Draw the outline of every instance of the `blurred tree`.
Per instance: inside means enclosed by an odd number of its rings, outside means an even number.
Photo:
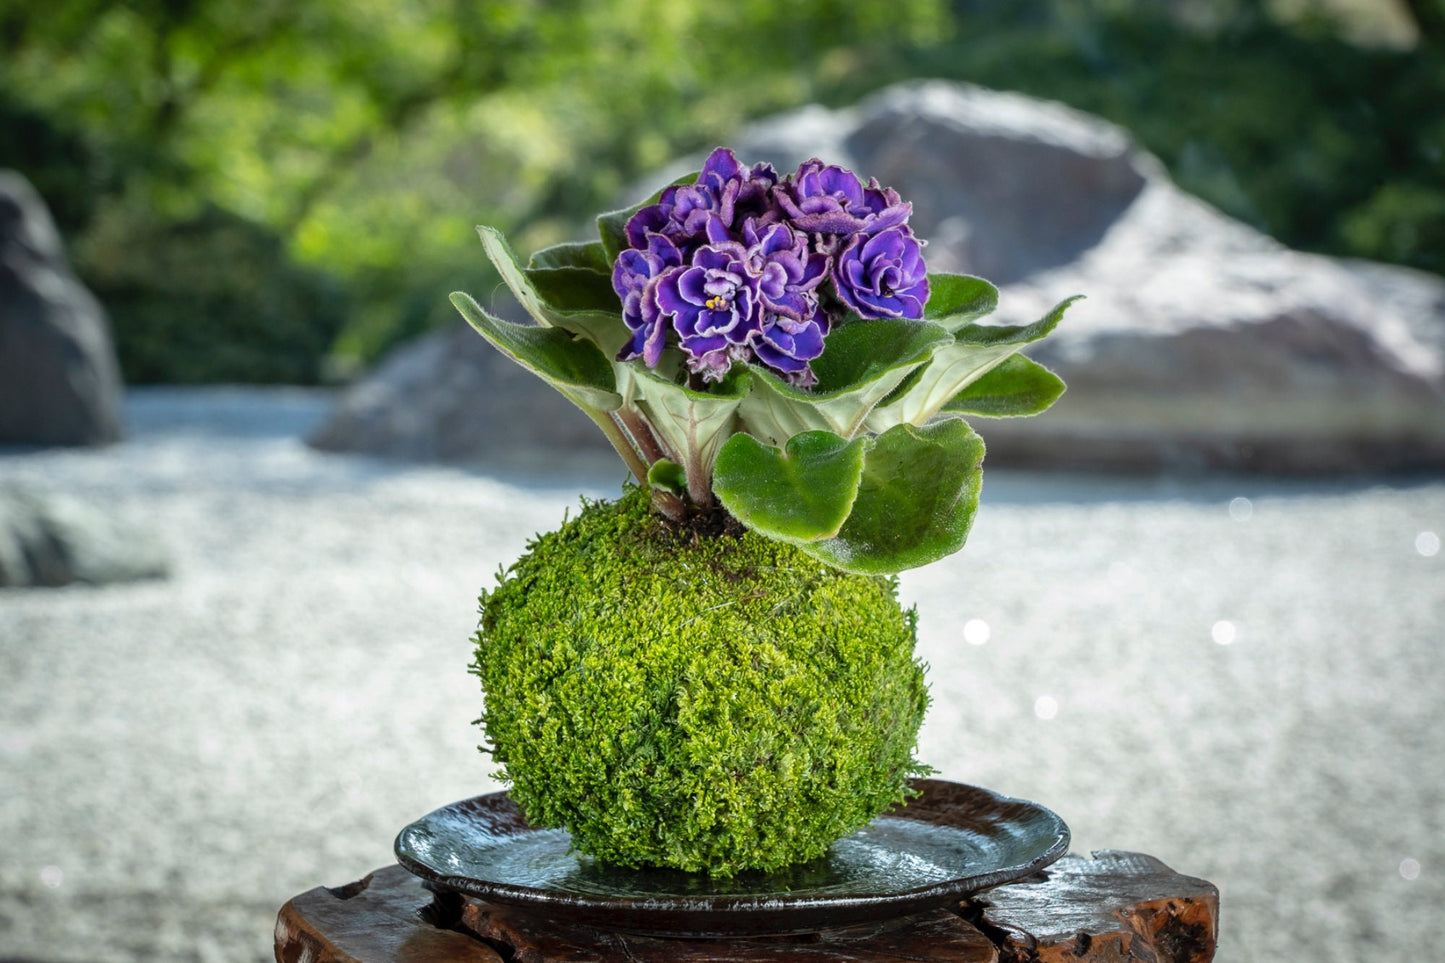
[[[533,224],[533,240],[557,237],[580,212],[604,205],[628,180],[679,151],[722,137],[746,117],[805,99],[817,59],[838,46],[927,43],[946,34],[949,19],[943,0],[796,0],[740,0],[724,5],[688,0],[310,0],[73,0],[48,8],[23,0],[0,0],[0,86],[22,109],[63,122],[124,175],[95,201],[92,213],[107,226],[79,239],[79,269],[103,295],[113,286],[168,285],[171,277],[139,278],[145,264],[115,249],[143,239],[157,244],[170,226],[194,244],[200,225],[222,230],[213,207],[281,237],[285,254],[344,279],[351,300],[338,344],[343,351],[370,358],[397,337],[451,315],[442,296],[425,305],[409,292],[473,270],[472,223]],[[154,302],[127,297],[113,309],[122,349],[132,330],[154,327],[122,304]],[[218,337],[249,337],[243,329],[228,333],[197,292],[194,316]],[[161,359],[127,365],[131,377],[178,377]],[[289,361],[270,373],[249,363],[235,378],[296,377]],[[34,170],[35,158],[20,157],[16,166]],[[314,358],[307,378],[321,374]],[[166,341],[146,338],[160,352]]]
[[[75,235],[89,223],[100,196],[114,188],[115,171],[79,134],[60,125],[50,116],[16,103],[0,87],[0,168],[22,169],[49,203],[56,224],[65,235]]]
[[[1445,46],[1445,3],[1440,0],[1404,0],[1419,29],[1422,39],[1435,46]]]
[[[1334,254],[1387,260],[1445,274],[1445,71],[1445,48],[1367,48],[1349,42],[1323,5],[1306,17],[1276,20],[1265,0],[960,0],[972,13],[952,40],[910,57],[907,63],[874,59],[834,90],[835,103],[848,102],[876,84],[919,74],[956,78],[1060,101],[1104,116],[1127,128],[1166,164],[1180,185],[1294,247]]]
[[[1445,122],[1445,46],[1369,51],[1344,42],[1319,18],[1281,25],[1263,0],[737,0],[725,5],[694,0],[252,0],[0,0],[0,161],[32,176],[67,231],[80,273],[111,305],[128,377],[133,379],[320,380],[327,352],[361,364],[396,341],[452,318],[444,293],[456,287],[487,291],[494,283],[478,254],[471,226],[484,220],[510,230],[522,250],[563,239],[643,173],[678,154],[723,143],[743,120],[815,98],[840,105],[886,83],[913,76],[953,77],[1062,100],[1129,126],[1185,186],[1297,247],[1394,260],[1445,272]],[[1429,34],[1443,0],[1415,0],[1422,33]]]

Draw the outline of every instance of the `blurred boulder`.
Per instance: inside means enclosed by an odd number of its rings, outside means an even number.
[[[939,82],[892,87],[847,110],[833,111],[814,106],[757,123],[737,137],[734,147],[744,161],[769,160],[784,174],[812,156],[840,164],[895,188],[914,206],[910,225],[919,236],[930,239],[929,264],[931,270],[966,271],[1002,285],[1073,261],[1099,241],[1153,179],[1165,176],[1158,162],[1137,152],[1125,130],[1057,104],[958,84]]]
[[[1445,279],[1413,271],[1294,252],[1176,188],[1158,162],[1115,125],[1057,104],[954,83],[926,82],[891,87],[846,110],[806,107],[742,130],[732,143],[744,162],[772,161],[782,172],[815,155],[891,185],[914,204],[913,226],[926,239],[929,269],[979,274],[1001,285],[999,323],[1030,322],[1069,294],[1086,293],[1053,336],[1028,352],[1070,383],[1066,396],[1044,417],[981,423],[992,465],[1136,471],[1218,469],[1296,473],[1445,469]],[[541,382],[521,374],[464,329],[408,354],[408,392],[395,391],[395,361],[355,389],[337,417],[355,420],[357,407],[368,407],[370,423],[386,425],[384,451],[456,458],[479,457],[497,438],[541,437],[540,432],[580,424],[579,444],[601,440],[578,413],[541,407],[564,404]],[[332,447],[369,447],[364,432],[322,432]],[[701,158],[686,158],[647,181],[651,185],[698,166]],[[466,377],[456,367],[487,365]]]
[[[164,576],[169,572],[168,555],[154,537],[79,499],[49,493],[43,494],[10,487],[0,489],[0,587],[34,587],[59,586],[77,582],[98,584]]]
[[[815,155],[877,178],[914,203],[914,229],[928,240],[929,269],[979,274],[1001,285],[999,322],[1029,322],[1072,293],[1087,294],[1050,338],[1027,352],[1062,375],[1070,390],[1041,418],[985,421],[978,426],[989,445],[989,464],[1122,470],[1226,469],[1294,473],[1445,468],[1445,279],[1415,271],[1295,252],[1176,188],[1157,159],[1136,147],[1125,131],[1101,119],[1056,104],[960,84],[927,82],[892,87],[840,112],[811,107],[756,124],[735,141],[743,160],[770,159],[783,170]]]
[[[396,349],[373,372],[343,395],[329,419],[309,439],[310,444],[323,450],[363,452],[393,458],[452,461],[480,461],[511,468],[537,467],[557,458],[612,451],[595,424],[555,391],[495,349],[464,322],[419,338]]]
[[[25,179],[15,172],[0,171],[0,445],[87,445],[114,442],[122,436],[121,406],[123,386],[107,319],[98,301],[71,273],[60,238],[44,202]]]

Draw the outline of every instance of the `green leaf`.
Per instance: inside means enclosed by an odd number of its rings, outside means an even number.
[[[530,258],[527,266],[528,270],[566,268],[574,268],[585,269],[610,276],[612,269],[612,264],[606,257],[602,244],[598,240],[589,242],[567,242],[537,251]]]
[[[1021,354],[1014,354],[969,385],[943,406],[941,413],[995,417],[1024,416],[1038,414],[1050,407],[1065,391],[1065,383],[1050,370]]]
[[[722,447],[714,467],[713,489],[726,509],[749,528],[775,540],[797,545],[836,535],[845,522],[857,494],[867,439],[861,438],[848,441],[828,431],[808,431],[791,437],[783,450],[765,445],[746,433],[734,434]]]
[[[970,324],[955,331],[955,337],[958,342],[978,345],[1011,345],[1020,346],[1040,340],[1054,330],[1068,307],[1084,296],[1076,295],[1063,300],[1038,321],[1028,325],[984,325]]]
[[[965,324],[991,313],[998,305],[998,290],[994,285],[984,279],[966,275],[937,273],[929,275],[930,297],[925,307],[924,318],[939,324],[951,332]]]
[[[927,362],[937,347],[950,345],[953,340],[945,330],[931,322],[900,319],[881,319],[843,323],[829,334],[824,354],[812,364],[819,384],[811,390],[793,387],[767,369],[754,365],[755,386],[739,412],[747,430],[768,444],[778,446],[799,432],[822,429],[850,439],[863,428],[870,411],[914,369]]]
[[[652,370],[632,362],[615,362],[613,366],[619,387],[628,404],[636,408],[677,462],[686,469],[689,493],[696,499],[707,494],[718,449],[736,427],[738,406],[750,391],[752,376],[746,367],[737,365],[707,392],[695,391],[668,380]]]
[[[654,462],[649,469],[647,475],[647,480],[649,487],[680,496],[685,495],[687,491],[685,469],[676,463],[664,458]]]
[[[589,412],[606,412],[619,408],[623,400],[616,390],[616,380],[610,360],[592,343],[574,338],[562,329],[517,324],[493,317],[464,292],[451,294],[451,300],[468,323],[497,348],[514,361],[541,377],[575,404]]]
[[[964,325],[955,332],[953,342],[934,350],[932,362],[918,370],[906,385],[872,410],[867,419],[867,429],[879,433],[904,424],[923,425],[963,390],[1015,354],[1023,345],[1043,338],[1054,329],[1075,297],[1063,301],[1037,322],[1028,326]]]
[[[615,356],[631,336],[622,320],[620,302],[611,288],[609,279],[589,270],[572,267],[524,269],[502,233],[488,226],[478,225],[477,230],[486,253],[519,303],[541,325],[561,328],[589,339],[609,358]]]
[[[903,319],[867,320],[844,321],[829,334],[825,352],[812,364],[819,381],[812,391],[785,386],[791,393],[800,398],[828,397],[849,393],[897,374],[899,370],[926,360],[933,349],[952,340],[941,327],[926,321]]]
[[[524,268],[502,233],[494,228],[484,225],[477,225],[476,229],[481,240],[486,254],[500,274],[503,280],[521,305],[540,325],[548,326],[552,325],[550,308],[536,291],[530,281],[526,278]]]
[[[666,186],[643,201],[628,208],[599,215],[597,221],[602,247],[609,271],[621,251],[628,246],[625,231],[626,222],[643,207],[658,203]],[[677,179],[667,186],[694,184],[700,172],[693,172]]]
[[[890,574],[927,564],[962,548],[976,511],[982,476],[983,442],[964,421],[953,419],[922,427],[901,424],[874,439],[866,452],[858,493],[848,517],[836,537],[798,545],[803,551],[843,570],[859,574]]]
[[[608,312],[620,315],[622,303],[612,286],[610,277],[584,268],[561,267],[557,268],[529,268],[524,271],[524,276],[544,303],[551,309],[550,316],[582,311]]]
[[[523,273],[542,300],[559,314],[566,315],[581,311],[596,311],[602,314],[621,314],[621,302],[613,288],[613,271],[600,241],[572,242],[543,249],[532,255]]]

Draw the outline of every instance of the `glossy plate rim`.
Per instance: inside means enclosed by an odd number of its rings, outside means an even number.
[[[779,892],[775,889],[753,893],[603,896],[445,874],[410,855],[406,837],[433,819],[479,806],[516,806],[505,791],[480,795],[443,806],[401,829],[393,847],[400,866],[432,885],[487,901],[539,912],[555,911],[595,925],[660,935],[723,935],[751,931],[777,933],[819,929],[818,922],[849,911],[848,922],[870,922],[916,913],[1036,873],[1067,853],[1071,830],[1055,812],[1032,801],[1005,796],[985,788],[936,779],[910,780],[919,796],[882,814],[879,818],[921,822],[988,835],[983,816],[1026,814],[1044,827],[1030,838],[1050,841],[1031,859],[913,887],[877,893],[816,894]],[[947,819],[948,797],[961,795],[992,807],[975,821]]]

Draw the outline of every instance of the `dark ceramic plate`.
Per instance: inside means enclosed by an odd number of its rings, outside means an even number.
[[[941,906],[974,892],[1026,876],[1058,859],[1068,849],[1069,829],[1057,815],[1033,803],[1001,796],[981,788],[937,780],[917,780],[914,785],[922,795],[874,820],[868,827],[836,842],[822,858],[772,873],[741,874],[728,880],[667,869],[632,870],[609,865],[570,850],[571,836],[563,830],[532,828],[506,793],[489,794],[446,806],[405,827],[396,840],[395,851],[402,867],[442,888],[583,924],[659,935],[708,936],[799,932],[893,918]]]

